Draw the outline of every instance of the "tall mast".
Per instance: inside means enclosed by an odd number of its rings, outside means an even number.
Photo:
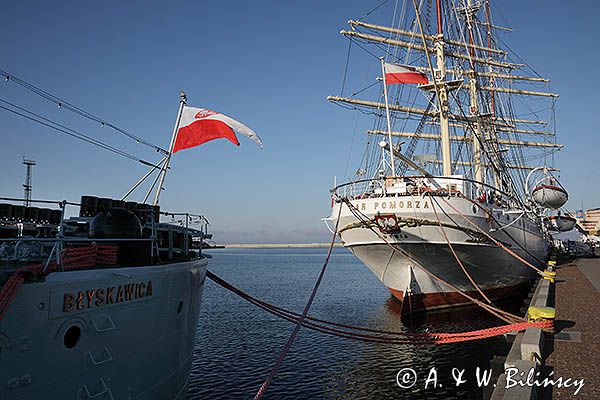
[[[441,0],[436,0],[437,20],[437,35],[434,41],[434,46],[436,54],[436,63],[437,69],[436,74],[439,76],[434,80],[439,82],[439,89],[437,92],[441,109],[439,111],[441,135],[442,164],[443,170],[443,175],[447,176],[452,174],[451,154],[451,150],[449,132],[449,117],[448,119],[449,110],[447,92],[445,82],[446,73],[444,49],[443,21]]]
[[[388,99],[387,88],[386,76],[385,69],[385,62],[383,56],[381,59],[382,72],[383,80],[384,94],[386,110],[386,114],[388,133],[389,142],[390,162],[392,177],[395,177],[395,156],[393,150],[393,139],[392,135],[389,105]]]
[[[482,152],[480,140],[482,139],[481,132],[481,127],[477,117],[479,116],[479,108],[477,94],[477,82],[475,72],[475,66],[472,61],[470,64],[469,85],[470,103],[470,114],[476,121],[474,124],[472,137],[473,149],[474,178],[476,182],[485,183],[482,167]],[[468,41],[471,46],[469,48],[469,53],[471,57],[475,56],[474,48],[472,46],[474,44],[473,31],[473,20],[474,12],[472,6],[472,0],[468,0],[467,8],[465,12],[466,24],[468,32]]]
[[[486,28],[488,47],[491,47],[492,43],[492,33],[491,29],[492,25],[490,14],[490,5],[489,0],[486,0],[485,6],[486,8]],[[496,158],[499,158],[498,153],[499,149],[497,141],[497,137],[495,127],[493,123],[489,128],[489,138],[493,140],[494,154],[496,154]],[[494,185],[497,189],[501,190],[505,189],[502,186],[502,180],[497,171],[494,168],[493,172],[494,180]],[[494,90],[490,91],[491,99],[491,112],[492,120],[494,120],[496,115],[495,110],[495,95]],[[489,86],[494,89],[494,76],[490,77]],[[488,56],[491,61],[493,57],[492,53],[488,52]],[[492,66],[489,66],[489,71],[493,72]]]
[[[485,6],[486,8],[486,24],[487,40],[488,48],[491,48],[492,44],[492,30],[490,11],[490,1],[486,0]],[[492,118],[495,118],[495,95],[493,91],[490,92],[491,100],[491,112]],[[490,75],[489,82],[489,86],[494,88],[494,77]],[[488,52],[488,56],[491,60],[493,56],[491,52]],[[490,72],[493,72],[490,65]]]

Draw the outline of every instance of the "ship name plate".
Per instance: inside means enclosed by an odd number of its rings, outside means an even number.
[[[62,313],[70,313],[99,308],[107,306],[147,299],[153,297],[153,285],[152,280],[130,283],[113,286],[99,287],[70,292],[64,292],[62,296]]]
[[[428,201],[423,199],[414,199],[410,200],[383,200],[363,202],[353,202],[355,207],[362,211],[368,211],[375,212],[385,210],[392,210],[413,209],[411,210],[423,209],[427,210],[430,209],[430,205]]]

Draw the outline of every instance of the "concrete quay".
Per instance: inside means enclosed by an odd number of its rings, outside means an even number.
[[[516,335],[511,348],[504,362],[505,373],[500,375],[490,398],[494,400],[531,399],[600,399],[600,317],[597,308],[600,304],[600,258],[581,258],[568,262],[562,262],[556,268],[556,278],[554,283],[545,279],[539,279],[529,306],[544,307],[552,307],[556,308],[555,330],[554,334],[545,332],[538,328],[532,328]],[[508,368],[518,371],[514,377],[525,381],[529,373],[533,374],[531,381],[543,382],[545,378],[552,379],[555,383],[546,386],[540,385],[516,385],[506,389]],[[566,384],[569,377],[568,386],[555,382],[560,378]],[[574,392],[582,385],[577,394]]]
[[[546,365],[553,369],[554,376],[584,379],[585,385],[575,397],[572,388],[553,388],[552,399],[600,399],[600,315],[599,311],[600,301],[600,258],[580,258],[571,263],[562,266],[557,270],[556,293],[556,303],[557,315],[555,323],[555,332],[552,351],[546,360]]]

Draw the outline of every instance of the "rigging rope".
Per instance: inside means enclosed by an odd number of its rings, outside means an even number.
[[[7,107],[0,105],[0,109],[4,110],[55,130],[98,147],[134,161],[136,161],[148,166],[159,168],[158,166],[154,164],[139,158],[131,154],[93,138],[83,133],[51,120],[8,101],[0,99],[1,102],[11,107]]]
[[[341,87],[340,96],[343,96],[343,94],[346,82],[349,65],[351,51],[352,43],[353,42],[352,37],[349,38],[349,42],[348,49],[346,59],[346,63]]]
[[[11,81],[55,104],[60,108],[64,108],[83,117],[98,123],[102,126],[107,126],[124,135],[134,140],[138,143],[148,146],[161,153],[167,155],[168,151],[155,144],[149,142],[140,137],[133,134],[103,119],[68,102],[42,89],[15,76],[4,70],[0,69],[0,73],[5,77],[7,82]]]
[[[377,10],[390,1],[391,0],[385,0],[377,6],[372,9],[359,18],[358,21],[362,21],[365,17],[369,16],[369,15]]]

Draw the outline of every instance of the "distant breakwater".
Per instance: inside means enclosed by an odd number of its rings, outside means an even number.
[[[326,248],[330,246],[330,243],[312,243],[308,244],[221,244],[226,248]],[[340,243],[335,243],[334,246],[336,247],[340,247],[343,245]]]

